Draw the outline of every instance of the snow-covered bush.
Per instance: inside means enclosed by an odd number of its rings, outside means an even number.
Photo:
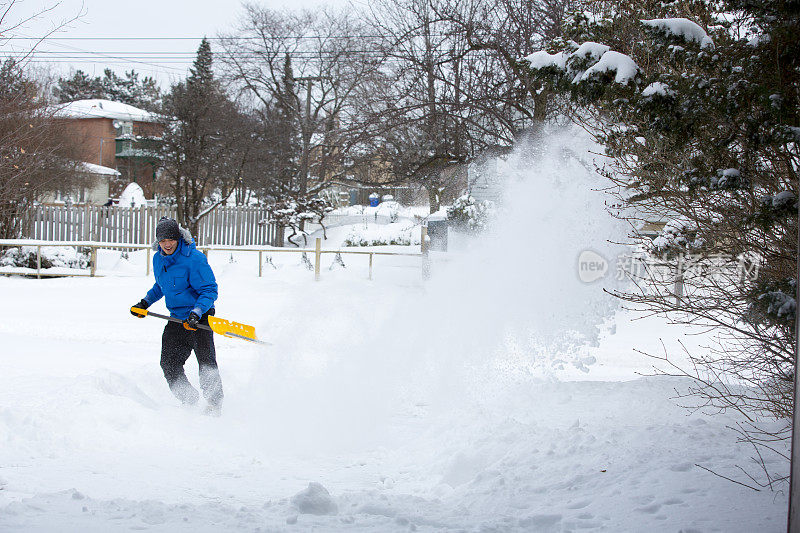
[[[674,220],[667,223],[660,233],[647,247],[647,251],[663,259],[668,260],[684,255],[696,253],[702,250],[705,241],[697,235],[697,229],[691,227],[688,223]]]
[[[477,232],[484,230],[495,213],[496,209],[494,203],[490,201],[476,201],[471,195],[467,194],[460,197],[453,202],[453,205],[447,208],[447,212],[448,220],[452,220],[456,228]]]
[[[298,246],[296,242],[292,240],[295,236],[299,235],[303,237],[304,241],[307,241],[307,232],[299,228],[305,222],[312,222],[321,225],[325,232],[325,227],[323,223],[324,217],[334,209],[331,204],[327,199],[315,197],[304,200],[299,200],[288,198],[278,202],[266,209],[271,213],[271,221],[291,230],[292,232],[287,239],[291,243]]]
[[[364,228],[353,228],[341,244],[346,247],[375,246],[394,245],[405,246],[420,245],[420,236],[414,231],[420,229],[417,225],[406,223],[393,223],[388,225],[378,226],[372,226]]]
[[[89,253],[79,252],[75,247],[43,247],[41,253],[41,268],[46,269],[59,267],[64,268],[87,269],[90,263]],[[36,247],[25,246],[18,248],[9,248],[0,254],[0,267],[16,267],[37,269],[37,254]]]
[[[398,236],[386,238],[381,237],[373,238],[366,238],[360,235],[349,235],[342,244],[347,247],[361,247],[374,246],[393,245],[408,246],[412,245],[412,240],[410,237],[402,236]]]
[[[388,216],[391,222],[396,222],[399,218],[399,213],[401,206],[397,201],[394,201],[392,195],[385,195],[383,200],[376,209],[375,216]]]

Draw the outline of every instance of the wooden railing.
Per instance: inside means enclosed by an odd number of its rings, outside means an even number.
[[[143,244],[82,241],[49,241],[18,239],[14,240],[0,240],[0,249],[11,247],[36,247],[37,269],[16,269],[4,272],[0,270],[0,275],[23,275],[41,277],[95,277],[97,273],[97,249],[132,250],[147,250],[146,275],[150,275],[151,269],[152,246]],[[263,275],[263,254],[286,253],[314,254],[313,267],[316,281],[320,280],[322,254],[348,254],[369,256],[369,279],[373,280],[373,264],[374,256],[402,256],[422,258],[421,268],[424,276],[428,276],[430,267],[426,234],[428,228],[422,227],[422,253],[398,252],[385,252],[370,250],[347,249],[323,250],[321,246],[323,240],[317,237],[314,249],[292,248],[277,248],[234,246],[197,246],[207,257],[210,252],[251,252],[258,253],[259,260],[258,271],[259,278]],[[66,246],[91,249],[88,273],[60,272],[47,272],[41,268],[42,261],[42,248]]]

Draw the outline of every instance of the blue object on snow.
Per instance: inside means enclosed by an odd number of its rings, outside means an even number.
[[[370,207],[377,207],[380,201],[380,197],[377,193],[373,193],[369,195],[369,203]]]

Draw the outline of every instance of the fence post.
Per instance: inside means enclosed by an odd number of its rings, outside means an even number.
[[[369,280],[373,280],[373,258],[374,254],[370,252],[369,257]]]
[[[421,241],[422,263],[422,273],[424,279],[429,279],[431,267],[430,263],[428,234],[426,226],[421,226]]]
[[[682,256],[679,256],[677,263],[676,270],[676,274],[674,290],[675,298],[675,305],[680,306],[682,302],[684,286],[684,281],[683,277],[684,269],[684,261]]]
[[[315,281],[319,281],[320,279],[321,252],[321,238],[316,238],[315,249],[315,262],[314,266],[315,274]]]
[[[90,235],[90,222],[91,218],[90,211],[90,207],[88,202],[84,207],[82,234],[83,239],[87,241],[91,240]]]
[[[146,275],[148,278],[150,273],[151,257],[151,247],[147,247],[146,260]]]
[[[259,272],[258,276],[261,277],[262,277],[262,258],[263,252],[260,250],[259,249],[258,256],[259,263],[258,272]]]
[[[91,274],[90,272],[91,277],[94,277],[96,273],[97,263],[97,248],[93,246],[92,248],[91,257]]]
[[[37,246],[37,279],[41,278],[40,274],[41,266],[41,246]]]
[[[146,220],[148,212],[147,208],[145,204],[140,206],[139,215],[140,219],[139,222],[139,233],[137,241],[136,239],[136,244],[146,244],[147,240],[146,229]]]

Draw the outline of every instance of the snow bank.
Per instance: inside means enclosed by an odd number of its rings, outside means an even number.
[[[293,496],[291,500],[292,505],[302,514],[326,515],[335,515],[338,511],[338,507],[328,491],[322,484],[315,482],[311,482],[307,488]]]
[[[391,217],[413,219],[416,217],[424,217],[428,214],[429,210],[427,206],[404,206],[395,200],[381,202],[377,207],[358,205],[338,208],[332,211],[330,216],[357,216],[378,218],[387,217]]]
[[[657,28],[670,34],[678,36],[688,41],[693,41],[698,43],[703,48],[714,48],[714,44],[712,39],[708,35],[699,25],[692,21],[685,18],[669,18],[667,19],[661,19],[641,20],[641,22],[647,26]]]
[[[119,207],[140,207],[146,204],[147,201],[141,186],[134,182],[130,182],[126,187],[120,196],[118,204]]]

